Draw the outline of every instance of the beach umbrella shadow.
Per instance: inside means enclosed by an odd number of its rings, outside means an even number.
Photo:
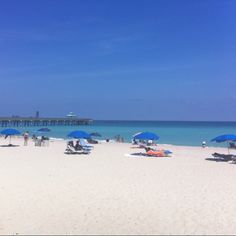
[[[19,145],[7,144],[9,145],[0,145],[0,147],[19,147]]]

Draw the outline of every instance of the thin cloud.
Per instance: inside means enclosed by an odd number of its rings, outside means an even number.
[[[98,47],[106,52],[112,52],[117,51],[120,47],[125,46],[128,44],[133,43],[135,41],[137,41],[142,40],[140,36],[134,35],[123,35],[125,36],[110,37],[106,37],[98,42]]]
[[[35,31],[33,30],[4,30],[0,31],[0,40],[3,41],[15,40],[18,41],[42,41],[57,40],[61,38],[59,37],[52,32]]]
[[[36,66],[8,68],[7,70],[12,72],[16,72],[18,73],[17,77],[19,80],[21,79],[25,80],[32,79],[32,71],[35,70],[41,70],[39,75],[38,73],[33,76],[33,78],[43,78],[48,80],[49,81],[60,80],[71,79],[69,80],[80,79],[105,79],[110,78],[114,76],[120,76],[120,79],[125,76],[128,75],[131,77],[137,74],[143,74],[147,75],[151,73],[156,73],[164,71],[172,71],[177,69],[186,68],[189,66],[187,65],[178,65],[164,66],[156,65],[148,66],[144,66],[120,68],[115,68],[108,70],[99,70],[91,72],[83,71],[85,72],[70,73],[66,72],[54,73],[48,73],[48,71],[44,73],[42,69],[47,68],[51,66],[49,65],[45,66],[45,68],[42,64],[42,66]],[[0,72],[3,73],[4,71],[5,70],[0,68]],[[53,68],[54,66],[55,65],[51,65]],[[63,67],[63,65],[59,66]],[[21,74],[22,71],[22,76]],[[13,76],[12,79],[14,78]]]

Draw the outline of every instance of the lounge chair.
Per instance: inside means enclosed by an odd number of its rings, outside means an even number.
[[[86,149],[90,149],[90,150],[94,148],[94,146],[88,143],[87,140],[83,139],[81,139],[80,138],[79,143],[82,147]]]
[[[93,139],[89,139],[87,140],[89,144],[98,144],[98,141]]]
[[[81,147],[83,146],[78,145],[74,146],[73,141],[69,141],[67,144],[66,151],[65,149],[65,154],[89,154],[91,150]]]
[[[226,162],[232,160],[233,155],[231,154],[224,154],[216,153],[216,152],[211,155],[214,157],[214,160],[219,161],[225,161]]]
[[[139,143],[138,146],[139,144],[138,148],[145,148],[143,149],[147,148],[147,145],[145,143]]]
[[[234,154],[231,159],[233,161],[230,163],[235,164],[236,164],[236,156]]]

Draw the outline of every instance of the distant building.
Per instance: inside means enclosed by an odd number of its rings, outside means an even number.
[[[39,118],[39,111],[36,111],[36,116],[34,117]]]
[[[69,118],[74,118],[78,116],[73,113],[74,112],[69,112],[66,116]]]

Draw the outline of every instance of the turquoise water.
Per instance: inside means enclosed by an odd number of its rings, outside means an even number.
[[[216,136],[223,134],[230,133],[236,134],[236,122],[202,122],[168,121],[94,121],[94,123],[90,125],[78,126],[56,126],[48,127],[52,130],[49,134],[50,137],[61,138],[66,138],[68,133],[74,130],[83,130],[87,132],[98,132],[102,135],[101,139],[112,138],[117,135],[121,135],[127,142],[131,142],[132,135],[138,132],[147,131],[154,132],[160,136],[158,143],[165,143],[179,145],[197,146],[201,145],[202,141],[206,141],[209,146],[219,146],[219,144],[211,143],[210,140]],[[18,129],[23,132],[27,130],[32,134],[41,127],[19,127]]]

